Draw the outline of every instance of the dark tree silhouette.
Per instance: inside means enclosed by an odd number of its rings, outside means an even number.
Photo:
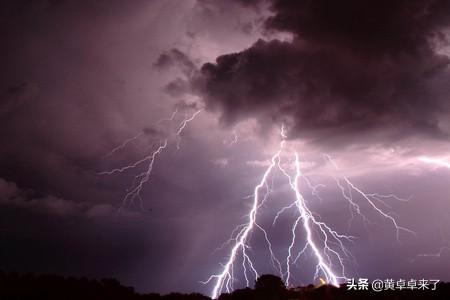
[[[258,295],[260,299],[268,299],[268,300],[284,298],[286,290],[285,284],[280,277],[274,275],[266,274],[268,275],[263,275],[258,278],[255,283],[255,290]]]
[[[211,300],[209,297],[195,293],[188,294],[172,293],[167,295],[151,294],[140,294],[135,292],[133,288],[124,286],[115,279],[92,280],[85,278],[66,277],[55,275],[45,275],[6,273],[0,271],[0,300],[134,300]],[[236,290],[229,294],[221,294],[218,300],[291,300],[295,299],[304,300],[358,300],[362,299],[377,300],[450,300],[450,283],[439,283],[436,290],[401,290],[377,292],[366,290],[361,291],[349,290],[344,285],[340,288],[325,285],[318,287],[310,286],[291,289],[286,289],[281,279],[273,275],[263,275],[255,282],[255,289],[248,288]]]
[[[274,291],[278,292],[282,290],[285,290],[285,285],[283,281],[282,281],[280,277],[274,275],[266,274],[268,275],[263,275],[261,276],[256,280],[255,287],[256,290],[267,291]]]

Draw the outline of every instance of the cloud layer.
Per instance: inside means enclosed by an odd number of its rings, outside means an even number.
[[[446,120],[449,110],[447,95],[450,78],[448,69],[449,57],[441,51],[447,40],[446,34],[450,20],[450,10],[446,1],[415,1],[411,2],[373,1],[342,1],[330,3],[326,1],[280,1],[269,2],[273,15],[265,21],[266,32],[287,31],[293,35],[292,41],[260,40],[244,51],[219,56],[214,63],[205,63],[196,75],[190,77],[193,89],[204,97],[207,106],[210,110],[218,112],[224,124],[232,124],[246,118],[258,118],[261,123],[284,122],[290,125],[292,137],[307,137],[321,141],[331,135],[347,136],[376,131],[386,131],[385,139],[390,140],[413,135],[424,135],[435,138],[448,138]]]

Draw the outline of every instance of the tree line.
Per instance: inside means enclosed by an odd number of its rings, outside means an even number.
[[[107,279],[95,280],[84,278],[66,277],[58,275],[46,275],[7,273],[0,271],[0,300],[7,300],[98,300],[212,300],[208,297],[198,293],[183,294],[179,293],[172,293],[165,295],[153,293],[145,294],[137,293],[133,288],[122,285],[118,280],[111,278]],[[231,293],[220,295],[219,300],[320,300],[334,299],[339,300],[367,299],[388,300],[417,300],[450,299],[450,283],[439,283],[435,291],[429,290],[422,291],[414,290],[402,290],[375,292],[370,290],[356,291],[347,289],[345,285],[338,288],[332,286],[324,285],[318,287],[313,285],[288,289],[279,277],[272,275],[262,275],[255,283],[254,288],[237,289]]]

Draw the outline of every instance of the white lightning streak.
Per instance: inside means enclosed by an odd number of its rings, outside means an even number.
[[[192,116],[188,118],[187,115],[185,118],[180,124],[175,134],[177,139],[177,143],[176,146],[178,150],[180,149],[181,135],[181,134],[185,128],[188,123],[195,119],[195,117],[204,109],[201,109],[192,114]]]
[[[104,155],[105,158],[111,156],[116,152],[124,148],[130,143],[140,138],[144,133],[145,132],[140,132],[140,133],[130,138],[125,140],[123,143],[116,147],[111,150],[111,151]]]
[[[249,235],[255,227],[262,231],[269,249],[271,260],[273,265],[279,272],[283,279],[282,267],[280,261],[276,258],[266,231],[256,222],[256,217],[258,210],[267,199],[270,189],[268,186],[267,179],[272,170],[276,167],[288,178],[291,188],[295,194],[295,201],[290,205],[281,209],[276,215],[273,224],[275,224],[280,215],[286,210],[297,206],[299,215],[292,227],[292,239],[288,249],[288,254],[286,260],[286,285],[290,284],[291,273],[290,268],[292,257],[296,239],[296,230],[301,223],[306,232],[306,244],[298,254],[293,263],[309,248],[313,251],[317,261],[315,278],[318,277],[318,273],[322,272],[328,282],[336,286],[338,285],[340,279],[345,279],[345,272],[343,263],[343,259],[339,253],[330,246],[331,243],[336,244],[346,257],[352,257],[344,246],[343,240],[351,241],[352,237],[339,234],[323,222],[317,220],[312,213],[307,207],[303,197],[299,190],[299,182],[300,178],[304,178],[308,185],[313,190],[313,195],[317,196],[317,188],[324,185],[313,186],[307,178],[303,176],[300,170],[300,164],[298,153],[295,153],[295,166],[296,174],[293,179],[281,165],[281,155],[287,136],[283,125],[280,133],[282,138],[279,149],[271,158],[271,162],[265,171],[259,184],[255,187],[253,195],[253,203],[252,208],[248,216],[248,223],[241,230],[234,239],[235,243],[231,250],[230,254],[227,261],[224,265],[221,273],[212,275],[207,280],[202,283],[206,284],[215,279],[215,284],[212,293],[212,298],[216,299],[223,290],[229,292],[235,279],[233,273],[233,267],[239,253],[242,253],[242,265],[244,272],[244,277],[248,287],[249,281],[247,273],[247,266],[249,266],[256,278],[258,274],[250,258],[246,252]],[[313,237],[313,225],[324,238],[320,251]],[[332,262],[331,256],[335,257],[339,263],[343,276],[336,275],[331,268]],[[260,202],[260,191],[265,186],[265,193],[263,198]]]
[[[127,203],[128,198],[132,202],[136,197],[140,197],[140,193],[144,184],[149,181],[150,177],[156,157],[166,148],[167,144],[167,138],[163,143],[163,144],[158,147],[159,148],[146,158],[150,161],[145,171],[135,176],[135,180],[140,178],[137,185],[128,192],[123,199],[123,205],[124,207]],[[142,206],[142,202],[141,200],[141,204]]]
[[[267,185],[267,179],[273,168],[277,165],[280,158],[280,154],[285,142],[283,140],[278,151],[272,156],[270,164],[265,171],[259,184],[255,187],[253,197],[253,203],[252,208],[248,216],[248,222],[247,224],[238,235],[236,242],[231,250],[230,255],[220,274],[213,275],[206,281],[202,283],[209,283],[212,279],[216,279],[216,283],[214,286],[212,293],[212,298],[216,299],[224,287],[228,291],[230,288],[230,282],[234,281],[232,274],[233,265],[237,257],[239,249],[242,249],[243,259],[244,276],[248,287],[249,283],[245,265],[247,263],[252,267],[256,277],[258,276],[256,270],[254,269],[250,259],[245,251],[247,239],[250,233],[254,227],[258,226],[256,223],[256,219],[257,211],[260,205],[259,202],[259,192],[262,187]],[[282,129],[282,137],[284,133]]]
[[[111,150],[111,151],[104,155],[105,158],[111,156],[116,152],[119,150],[123,149],[130,143],[138,139],[145,134],[143,133],[145,132],[140,132],[140,133],[124,141],[119,145]],[[160,120],[155,124],[159,125],[164,122],[167,121],[173,121],[178,111],[178,109],[175,109],[169,118],[165,118]]]
[[[291,285],[292,275],[291,268],[309,248],[316,261],[314,278],[338,287],[340,282],[347,279],[344,260],[351,259],[356,264],[356,260],[343,243],[353,243],[354,236],[340,234],[321,220],[320,216],[310,210],[305,199],[300,191],[300,180],[304,181],[314,197],[322,201],[318,189],[326,186],[322,184],[313,185],[309,179],[301,171],[301,166],[298,152],[294,152],[294,166],[295,176],[290,174],[282,165],[281,156],[287,137],[284,126],[281,127],[281,139],[279,150],[271,157],[271,162],[264,172],[261,180],[254,190],[252,208],[248,216],[248,223],[239,226],[233,231],[232,238],[225,243],[235,242],[226,263],[222,267],[222,272],[211,276],[203,284],[210,283],[213,279],[215,283],[212,292],[212,298],[216,299],[222,291],[228,292],[233,289],[234,275],[234,265],[239,255],[242,259],[243,276],[248,287],[249,279],[247,272],[251,271],[256,278],[258,274],[250,257],[246,251],[249,247],[249,237],[252,231],[256,228],[262,231],[270,252],[272,264],[279,272],[281,278],[285,280],[287,286]],[[291,239],[288,246],[284,273],[280,262],[275,256],[267,233],[256,221],[257,212],[267,200],[271,190],[267,182],[269,174],[276,168],[288,179],[290,188],[295,194],[294,200],[291,204],[281,208],[276,214],[272,224],[274,226],[282,214],[288,210],[295,208],[298,215],[291,228]],[[413,231],[398,224],[392,213],[385,212],[374,203],[375,201],[390,207],[384,200],[393,199],[399,201],[409,201],[392,194],[384,195],[377,193],[367,193],[357,186],[346,177],[340,179],[333,177],[344,199],[348,202],[352,218],[348,221],[350,227],[355,211],[363,220],[365,225],[370,224],[369,219],[362,213],[362,206],[354,200],[356,194],[365,201],[377,214],[391,222],[396,230],[397,241],[402,230],[415,235]],[[295,250],[297,241],[297,232],[300,227],[305,234],[305,243],[300,250]],[[329,156],[325,155],[329,162],[338,170],[337,166]],[[260,196],[262,188],[265,188],[265,194]],[[318,277],[323,274],[325,281]],[[233,238],[234,234],[238,229],[239,233]]]
[[[137,197],[140,201],[142,209],[143,207],[143,203],[140,194],[144,184],[148,182],[150,178],[156,158],[166,149],[169,143],[169,137],[159,141],[161,142],[158,148],[148,155],[128,165],[107,171],[99,172],[98,175],[112,175],[116,173],[121,173],[128,170],[133,169],[147,161],[148,163],[144,171],[136,175],[133,182],[127,191],[122,201],[121,210],[129,202],[133,202]],[[177,150],[179,148],[181,139],[181,135],[187,124],[196,118],[196,116],[204,109],[200,109],[195,112],[189,117],[186,116],[179,124],[175,133]],[[123,142],[120,146],[115,148],[110,152],[111,154],[125,146],[132,141],[140,137],[144,133],[141,133]],[[159,124],[165,121],[173,121],[178,111],[176,109],[169,118],[163,119],[156,123]]]
[[[339,286],[339,279],[345,278],[345,276],[337,276],[330,267],[331,260],[328,256],[328,261],[326,262],[314,240],[311,227],[312,224],[316,225],[324,235],[324,242],[323,251],[327,256],[326,251],[333,253],[340,263],[344,275],[344,268],[342,259],[338,252],[329,247],[327,243],[330,234],[332,238],[336,239],[343,249],[345,249],[340,238],[351,239],[351,238],[337,233],[325,224],[325,223],[317,221],[312,213],[307,207],[304,199],[299,190],[299,181],[302,175],[301,173],[299,157],[298,153],[295,153],[295,168],[296,172],[294,180],[289,179],[291,187],[295,193],[296,205],[300,214],[292,228],[292,234],[293,236],[291,244],[289,247],[287,261],[287,274],[286,283],[289,287],[290,274],[289,270],[290,260],[292,254],[291,251],[294,245],[296,238],[295,231],[300,221],[303,223],[303,228],[306,232],[306,236],[307,244],[312,251],[317,260],[316,273],[316,278],[319,270],[325,275],[326,281],[335,286]]]
[[[410,233],[414,235],[416,235],[417,234],[413,231],[405,227],[399,226],[395,218],[393,218],[390,214],[386,213],[376,206],[369,196],[351,182],[350,182],[348,178],[344,177],[345,182],[354,190],[360,194],[369,204],[372,208],[385,218],[391,221],[391,222],[394,226],[396,230],[396,233],[397,241],[399,241],[399,235],[400,231],[405,231]]]
[[[374,199],[382,202],[386,205],[380,198],[393,198],[397,200],[404,201],[408,201],[408,200],[400,198],[392,194],[388,195],[383,195],[376,193],[366,193],[360,188],[351,182],[348,178],[344,176],[343,179],[346,184],[350,189],[358,194],[380,215],[384,218],[390,221],[393,225],[396,231],[396,238],[399,243],[399,237],[400,231],[404,231],[416,236],[415,232],[405,227],[398,225],[397,220],[388,213],[385,212],[376,205],[373,200]],[[335,177],[337,184],[341,190],[343,196],[357,212],[361,216],[366,223],[368,220],[361,212],[360,206],[355,203],[350,193],[347,195],[343,187]],[[337,164],[332,160],[330,156],[325,154],[324,155],[333,166],[338,170]]]

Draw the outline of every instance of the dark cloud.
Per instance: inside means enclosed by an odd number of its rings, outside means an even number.
[[[166,71],[171,68],[175,68],[181,71],[183,77],[178,77],[168,83],[164,89],[167,93],[173,97],[179,97],[184,95],[190,92],[190,83],[184,78],[192,78],[198,71],[198,69],[194,62],[190,59],[188,55],[178,49],[174,48],[170,50],[163,53],[158,57],[157,61],[153,64],[154,68],[160,71]]]
[[[445,43],[445,31],[450,21],[450,10],[446,1],[372,1],[368,2],[352,1],[335,2],[321,1],[272,1],[271,6],[274,15],[266,20],[266,29],[270,31],[286,31],[294,35],[292,42],[283,42],[278,40],[260,41],[240,52],[219,56],[215,63],[205,63],[191,81],[196,91],[202,95],[208,108],[221,114],[222,121],[227,124],[234,123],[244,118],[257,117],[262,123],[283,122],[290,124],[292,136],[324,137],[331,135],[345,135],[368,132],[373,129],[389,131],[391,139],[400,135],[423,134],[435,137],[447,137],[448,133],[440,125],[442,113],[448,113],[445,88],[450,78],[447,67],[449,60],[447,55],[438,53],[438,48]]]
[[[154,64],[154,68],[155,67],[160,70],[163,70],[174,66],[179,67],[186,76],[192,76],[197,69],[193,61],[184,53],[178,49],[174,48],[160,55],[158,59]]]
[[[394,128],[400,133],[424,133],[435,136],[446,136],[440,122],[448,115],[448,104],[443,101],[450,90],[447,78],[447,56],[437,54],[435,46],[445,43],[438,33],[446,26],[445,9],[440,13],[431,5],[432,17],[415,28],[401,27],[402,32],[409,28],[415,37],[380,43],[381,35],[366,43],[362,37],[354,38],[340,25],[325,25],[322,14],[316,18],[318,2],[272,2],[273,15],[268,20],[267,1],[98,1],[37,1],[1,1],[0,6],[0,32],[2,36],[0,86],[0,266],[5,271],[51,272],[92,277],[116,277],[140,290],[157,292],[194,291],[210,292],[211,286],[198,283],[220,270],[230,248],[214,252],[229,236],[235,226],[244,222],[252,203],[249,195],[259,181],[278,136],[268,139],[252,136],[254,124],[249,122],[230,130],[218,129],[216,116],[220,115],[225,125],[256,117],[269,126],[284,121],[290,126],[291,133],[336,138],[335,146],[344,141],[343,134],[362,132],[371,129]],[[390,173],[375,175],[372,166],[381,158],[386,164],[408,155],[438,155],[448,153],[448,144],[424,141],[419,150],[416,143],[406,152],[395,149],[368,150],[355,147],[337,158],[342,171],[358,180],[361,174],[369,173],[374,186],[387,186],[385,190],[374,187],[366,190],[407,195],[417,194],[417,202],[392,207],[399,215],[399,223],[431,232],[438,225],[448,229],[448,172],[444,170],[421,176],[419,166],[409,181],[399,184],[405,175]],[[382,253],[405,254],[402,248],[395,253],[391,224],[381,223],[375,245],[355,243],[356,253],[365,258],[358,271],[386,277],[391,269],[407,270],[404,265],[395,264],[391,256],[387,269],[373,267]],[[167,137],[169,146],[155,160],[150,180],[142,188],[143,211],[138,200],[125,206],[121,214],[117,210],[130,186],[148,166],[148,160],[134,169],[111,175],[100,175],[101,171],[121,168],[148,156]],[[323,218],[345,231],[347,206],[333,190],[332,183],[323,203],[311,200],[313,207]],[[281,258],[285,258],[288,235],[284,226],[273,227],[270,208],[265,219]],[[255,232],[252,256],[270,273],[264,237]],[[418,239],[414,245],[406,244],[408,259],[420,252],[424,244],[431,253],[441,244],[437,235],[431,239]],[[267,202],[276,210],[293,196],[283,192],[289,183],[275,179],[274,198]],[[433,277],[448,280],[448,263],[427,267],[425,262],[407,277],[437,270]],[[206,105],[214,114],[203,112],[184,129],[179,140],[175,134],[181,122]],[[312,163],[304,172],[318,182],[326,166]],[[315,146],[302,149],[302,161],[315,161]],[[301,10],[309,31],[302,33],[294,21]],[[307,262],[296,271],[309,283],[311,279],[305,270],[311,263]],[[269,36],[282,38],[293,35],[292,42],[268,40]],[[348,7],[343,8],[331,6],[343,19]],[[215,64],[200,65],[224,53]],[[281,223],[289,227],[295,216],[291,216]],[[356,228],[358,236],[367,237],[361,226]],[[366,187],[371,182],[368,177],[360,186]],[[433,220],[424,219],[423,215],[434,215]],[[260,34],[263,23],[267,35]]]
[[[266,24],[268,29],[283,30],[292,32],[301,39],[322,46],[328,46],[342,48],[346,48],[355,55],[382,57],[382,56],[406,53],[420,55],[425,55],[431,53],[423,53],[431,50],[430,38],[442,39],[442,29],[450,24],[449,12],[450,4],[446,1],[385,1],[364,1],[348,0],[330,3],[326,1],[296,1],[274,0],[271,6],[276,15],[269,18]]]

